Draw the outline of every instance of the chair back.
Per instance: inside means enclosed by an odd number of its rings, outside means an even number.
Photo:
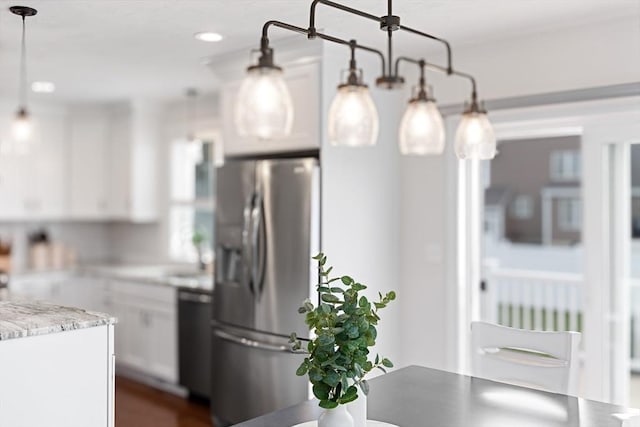
[[[523,330],[482,322],[471,322],[472,348],[472,368],[474,376],[562,394],[577,395],[578,344],[582,334],[575,332],[552,332]]]

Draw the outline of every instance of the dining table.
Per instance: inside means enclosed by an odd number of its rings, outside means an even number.
[[[640,427],[636,411],[622,406],[567,395],[548,392],[425,367],[409,366],[369,380],[370,389],[367,399],[367,418],[400,427],[598,427]],[[323,410],[318,407],[318,401],[314,399],[240,423],[237,427],[290,427],[317,419]]]

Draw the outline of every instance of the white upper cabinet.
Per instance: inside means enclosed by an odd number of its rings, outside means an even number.
[[[289,136],[281,139],[263,140],[253,137],[244,137],[239,135],[236,128],[234,116],[238,93],[242,80],[231,81],[223,85],[222,94],[223,139],[225,155],[236,155],[266,153],[273,153],[285,151],[298,151],[318,149],[320,145],[320,88],[319,65],[316,61],[307,63],[287,65],[283,67],[285,78],[293,101],[294,113],[292,132]]]
[[[113,105],[73,113],[70,132],[71,146],[70,215],[72,219],[99,220],[113,220],[139,222],[148,222],[156,220],[158,215],[157,200],[156,173],[159,119],[156,108],[141,102],[133,102]]]
[[[49,110],[33,110],[33,133],[29,141],[20,143],[14,142],[10,131],[12,114],[10,110],[6,112],[2,109],[3,113],[0,122],[0,220],[10,221],[21,220],[62,219],[66,214],[67,197],[66,176],[67,132],[65,111]]]
[[[108,166],[105,161],[109,148],[108,134],[109,130],[109,121],[104,109],[91,110],[78,108],[71,111],[70,132],[70,186],[69,211],[71,219],[90,220],[99,220],[108,217]]]
[[[160,143],[159,133],[160,123],[160,115],[157,106],[151,103],[139,101],[135,101],[125,105],[117,106],[112,110],[110,118],[110,148],[108,160],[110,172],[109,191],[110,215],[112,219],[136,222],[151,222],[157,220],[158,215],[157,180],[158,147]]]

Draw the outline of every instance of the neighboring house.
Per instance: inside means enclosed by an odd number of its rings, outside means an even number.
[[[485,222],[487,231],[496,237],[519,243],[548,244],[560,244],[569,245],[579,243],[582,218],[582,208],[580,192],[581,173],[580,136],[558,137],[500,141],[497,157],[489,163],[489,182],[485,192]]]

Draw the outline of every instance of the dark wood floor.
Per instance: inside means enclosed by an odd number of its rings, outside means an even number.
[[[189,401],[165,392],[160,391],[122,377],[116,377],[116,427],[212,427],[209,416],[209,408],[205,405]]]

